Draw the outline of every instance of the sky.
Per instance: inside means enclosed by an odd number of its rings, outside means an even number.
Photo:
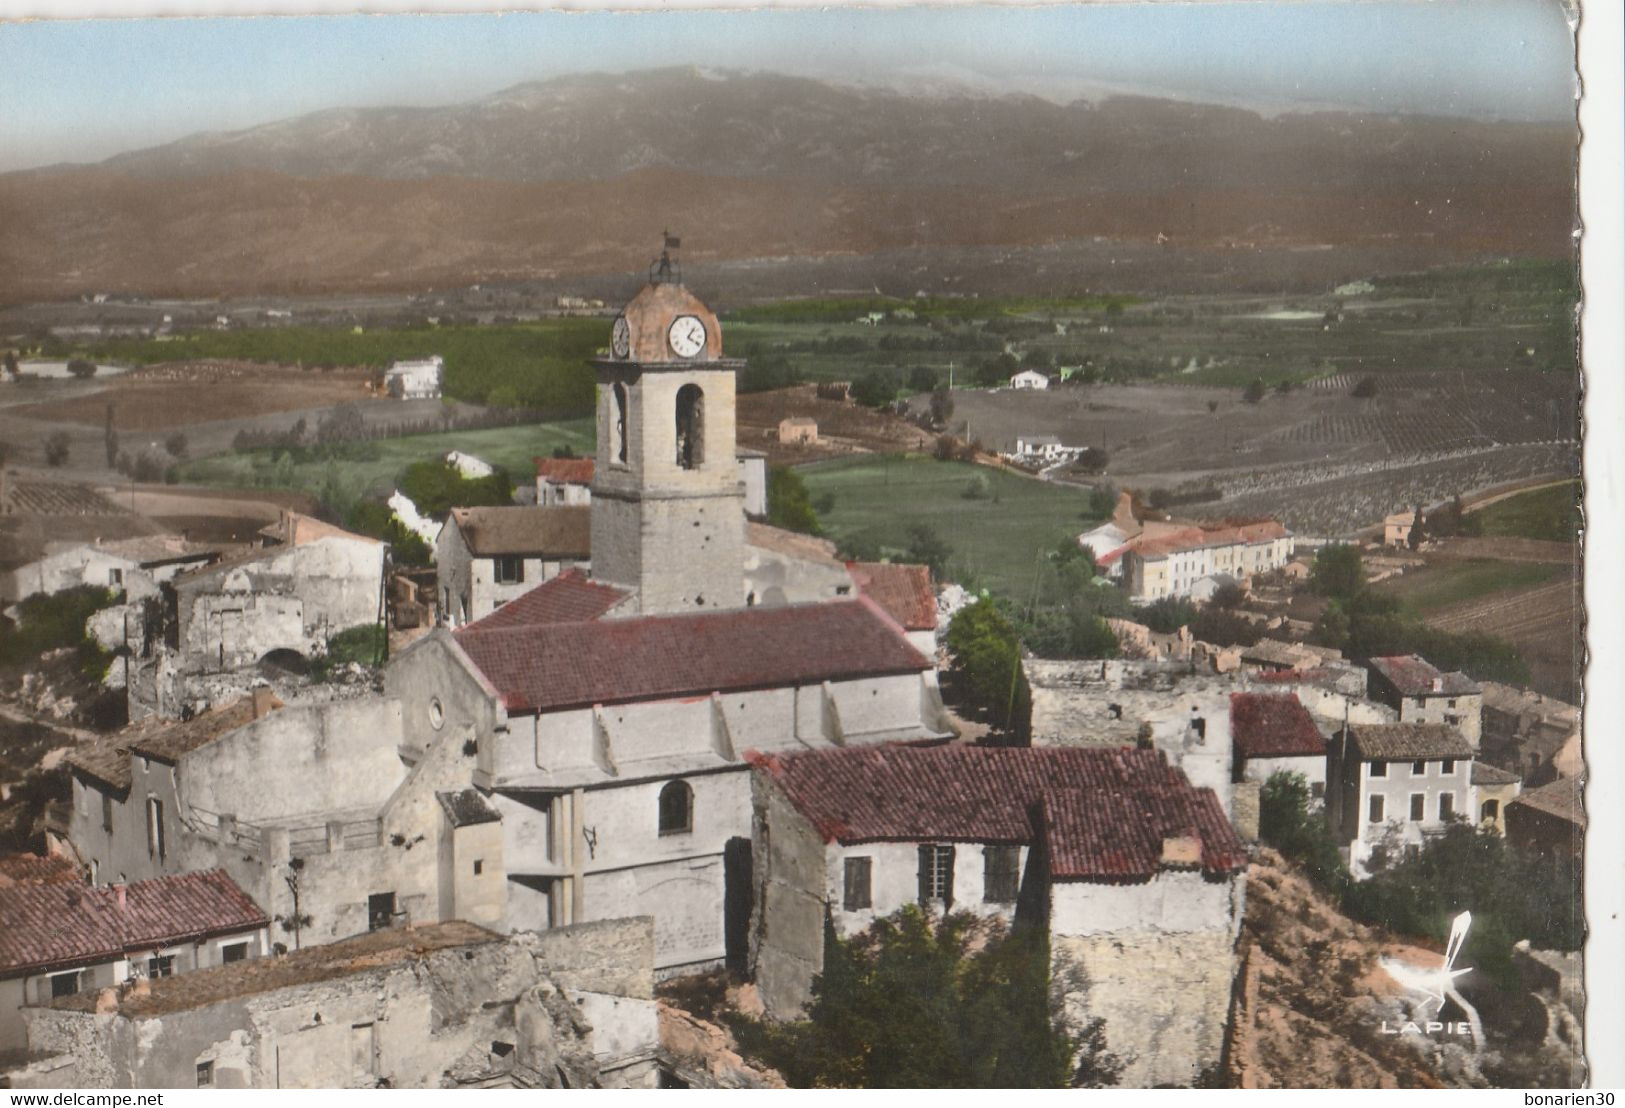
[[[1029,7],[868,8],[411,15],[288,15],[268,18],[56,19],[0,24],[0,170],[63,162],[88,162],[206,130],[233,130],[333,106],[434,105],[469,100],[520,82],[585,71],[624,71],[676,64],[779,71],[843,82],[918,88],[947,81],[989,92],[1028,92],[1063,101],[1137,91],[1276,111],[1320,107],[1543,120],[1573,118],[1573,39],[1558,0],[1339,0],[1330,3],[1058,4]],[[214,0],[218,10],[270,10],[252,0]],[[0,18],[27,12],[22,0],[0,0]],[[120,12],[153,0],[111,0]],[[101,11],[94,0],[79,0],[82,10]]]

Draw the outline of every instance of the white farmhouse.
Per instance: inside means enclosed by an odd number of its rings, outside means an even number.
[[[1330,746],[1327,770],[1327,820],[1355,878],[1362,879],[1384,861],[1395,861],[1394,852],[1418,849],[1428,836],[1442,833],[1455,816],[1470,817],[1474,748],[1455,728],[1435,723],[1400,723],[1380,725],[1350,725],[1340,730]]]
[[[442,393],[444,362],[442,356],[434,355],[424,359],[400,361],[393,363],[384,375],[385,388],[391,396],[397,399],[428,399],[439,398]]]
[[[1028,368],[1015,374],[1009,380],[1010,387],[1014,389],[1047,389],[1049,385],[1049,377],[1045,374]]]

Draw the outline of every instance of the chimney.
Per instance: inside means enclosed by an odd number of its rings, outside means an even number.
[[[114,893],[117,906],[119,911],[123,912],[127,910],[127,885],[122,883],[116,883],[111,887]]]
[[[1193,834],[1164,836],[1162,843],[1160,865],[1165,868],[1199,868],[1201,863],[1202,845],[1200,838]]]
[[[252,691],[252,717],[256,720],[262,718],[274,709],[276,699],[272,689],[267,686],[257,686]]]

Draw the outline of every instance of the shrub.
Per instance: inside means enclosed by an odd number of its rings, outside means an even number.
[[[1364,399],[1374,398],[1378,392],[1378,384],[1375,377],[1368,376],[1361,379],[1355,386],[1351,393],[1354,397]]]
[[[311,675],[318,682],[329,680],[338,667],[354,663],[369,667],[380,666],[388,655],[387,632],[382,623],[358,625],[344,630],[330,637],[327,643],[326,652],[315,660],[311,667]]]
[[[85,633],[85,623],[94,613],[119,601],[119,594],[92,586],[78,586],[50,594],[34,594],[17,603],[17,618],[15,624],[0,617],[0,664],[13,665],[32,663],[45,653],[66,647],[78,647],[82,663],[101,662],[99,677],[111,655],[105,654]]]
[[[813,535],[822,533],[817,511],[811,502],[805,485],[799,474],[787,467],[775,466],[769,469],[767,495],[767,522],[773,526]]]
[[[44,442],[44,454],[47,464],[52,467],[59,467],[66,463],[70,454],[70,439],[66,431],[59,430],[48,435]]]
[[[504,506],[513,503],[513,484],[505,470],[498,468],[490,476],[479,478],[464,478],[456,468],[443,461],[425,461],[410,465],[401,475],[398,486],[425,516],[443,518],[453,507]]]
[[[69,359],[66,365],[67,372],[77,378],[86,379],[95,375],[99,369],[95,363],[81,358]]]
[[[186,435],[182,432],[177,431],[167,437],[165,441],[165,448],[172,458],[180,459],[186,456],[188,449],[188,441]]]

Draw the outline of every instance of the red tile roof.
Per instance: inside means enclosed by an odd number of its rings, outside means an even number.
[[[67,857],[60,855],[42,855],[30,853],[0,854],[0,888],[37,885],[82,884],[84,880],[80,866]]]
[[[1309,713],[1294,694],[1270,694],[1235,692],[1230,698],[1230,719],[1232,739],[1237,754],[1244,758],[1311,756],[1324,757],[1328,747]]]
[[[535,458],[536,476],[556,484],[590,485],[593,479],[595,470],[595,460],[591,458]]]
[[[34,885],[0,889],[0,975],[84,966],[136,952],[228,934],[250,931],[269,925],[265,913],[221,870],[156,878],[124,886],[124,906],[120,907],[116,886]]]
[[[928,670],[933,664],[898,635],[894,624],[870,600],[860,599],[813,604],[531,626],[467,626],[455,633],[458,645],[498,691],[509,711],[542,711],[748,689],[771,688]]]
[[[591,580],[582,570],[572,568],[510,601],[483,618],[464,625],[455,634],[473,633],[501,628],[527,627],[588,621],[599,618],[630,595],[628,591]]]
[[[1370,667],[1386,679],[1404,696],[1443,695],[1451,696],[1477,694],[1482,692],[1481,688],[1460,672],[1444,673],[1418,655],[1399,656],[1374,657],[1369,660]]]
[[[1283,525],[1273,519],[1241,523],[1226,523],[1214,525],[1193,525],[1179,530],[1131,540],[1124,549],[1131,549],[1144,558],[1159,558],[1171,553],[1221,546],[1263,543],[1287,537],[1289,533]]]
[[[1057,879],[1147,881],[1158,871],[1164,835],[1193,835],[1203,840],[1203,867],[1213,872],[1232,872],[1246,865],[1245,853],[1211,789],[1198,789],[1158,751],[1127,748],[998,748],[957,745],[935,746],[879,745],[780,755],[747,754],[747,761],[771,777],[828,842],[955,841],[1014,844],[1036,841],[1040,804],[1051,813],[1044,832]]]
[[[1163,866],[1164,840],[1171,838],[1192,838],[1200,843],[1200,868],[1209,874],[1234,873],[1246,868],[1248,857],[1211,788],[1195,789],[1187,783],[1182,786],[1113,790],[1049,789],[1043,796],[1044,833],[1051,879],[1137,884],[1153,878]]]
[[[868,562],[847,562],[846,567],[861,592],[872,599],[906,630],[935,630],[937,626],[937,605],[928,567],[921,565]]]

